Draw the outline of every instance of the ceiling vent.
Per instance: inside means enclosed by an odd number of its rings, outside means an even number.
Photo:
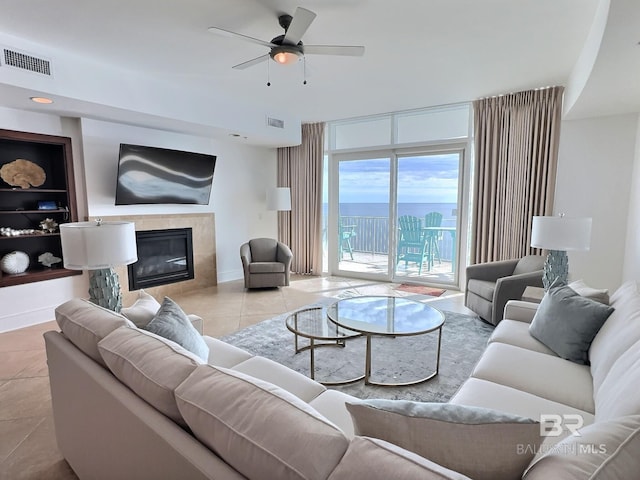
[[[267,117],[267,125],[271,127],[282,129],[284,129],[284,120],[279,119],[271,117]]]
[[[7,48],[2,48],[2,66],[8,66],[44,75],[51,76],[51,62],[48,60]]]

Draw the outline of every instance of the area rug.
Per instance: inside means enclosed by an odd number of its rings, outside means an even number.
[[[402,399],[420,401],[447,402],[471,373],[486,345],[493,328],[476,317],[445,311],[445,323],[443,327],[439,375],[424,383],[412,386],[396,387],[365,386],[363,380],[347,385],[330,387],[363,399],[372,398]],[[398,383],[424,377],[436,367],[437,332],[411,337],[373,337],[372,380]],[[309,351],[294,353],[294,336],[285,326],[285,319],[288,314],[283,314],[226,336],[221,339],[255,354],[269,358],[309,377]],[[354,378],[363,374],[365,359],[365,339],[360,337],[347,341],[346,347],[321,347],[315,349],[316,381],[334,381]],[[320,304],[314,306],[327,307]]]
[[[438,297],[445,293],[447,291],[444,289],[436,288],[418,285],[402,284],[395,288],[395,290],[405,291],[416,294]]]

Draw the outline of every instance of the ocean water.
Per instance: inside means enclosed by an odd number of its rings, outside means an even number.
[[[440,212],[443,216],[442,226],[456,226],[457,206],[455,203],[398,203],[398,216],[407,215],[412,215],[423,219],[427,213],[434,212]],[[340,203],[340,216],[345,217],[376,217],[389,218],[389,203]],[[323,204],[325,219],[328,211],[328,204]]]
[[[388,254],[389,238],[389,203],[340,203],[340,210],[341,224],[345,222],[355,227],[356,235],[350,240],[354,251]],[[453,203],[398,203],[398,216],[411,215],[423,219],[426,214],[432,212],[440,212],[443,216],[441,226],[456,227],[457,204]],[[453,251],[453,244],[451,235],[444,235],[441,240],[440,247],[440,254],[443,259],[451,258]],[[323,212],[326,232],[328,204],[323,204]]]

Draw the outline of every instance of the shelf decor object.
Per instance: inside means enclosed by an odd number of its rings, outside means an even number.
[[[11,274],[17,274],[22,273],[26,271],[28,267],[30,262],[29,257],[25,252],[21,251],[13,251],[3,256],[0,260],[0,268],[4,273]]]
[[[3,165],[0,169],[0,178],[10,185],[14,186],[18,186],[23,189],[28,189],[32,186],[38,187],[45,183],[46,177],[45,171],[38,165],[26,159],[17,159],[14,161]]]
[[[113,266],[126,265],[137,262],[137,252],[135,230],[135,224],[131,222],[103,222],[99,219],[94,221],[61,224],[60,229],[64,267],[73,270],[89,270],[90,282],[89,294],[91,302],[119,313],[122,306],[122,294],[117,273],[113,270]]]
[[[81,271],[62,268],[61,262],[48,267],[36,259],[46,251],[62,259],[61,238],[58,228],[51,230],[52,222],[42,228],[41,221],[48,219],[59,224],[78,221],[71,138],[37,133],[0,129],[0,257],[14,251],[21,251],[28,255],[30,263],[26,271],[16,274],[5,274],[0,277],[0,289],[20,285],[80,275]]]
[[[45,252],[38,257],[38,262],[42,264],[44,266],[50,268],[55,264],[60,262],[63,260],[60,258],[55,256],[50,252]]]
[[[557,278],[559,285],[566,285],[568,276],[568,250],[589,250],[590,245],[592,218],[570,218],[561,214],[557,216],[533,216],[531,247],[546,249],[548,251],[543,270],[543,285],[546,292]]]

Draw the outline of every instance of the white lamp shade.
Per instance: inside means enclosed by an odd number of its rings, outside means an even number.
[[[268,210],[288,211],[291,210],[291,195],[289,187],[277,187],[272,189],[268,190],[267,195],[267,206]]]
[[[61,239],[64,267],[73,270],[93,270],[113,267],[119,265],[127,265],[137,261],[137,254],[135,230],[135,224],[131,222],[79,222],[62,224],[60,226]]]
[[[533,216],[531,246],[533,247],[554,250],[566,251],[571,250],[589,250],[590,246],[592,218],[573,218],[561,216]]]

